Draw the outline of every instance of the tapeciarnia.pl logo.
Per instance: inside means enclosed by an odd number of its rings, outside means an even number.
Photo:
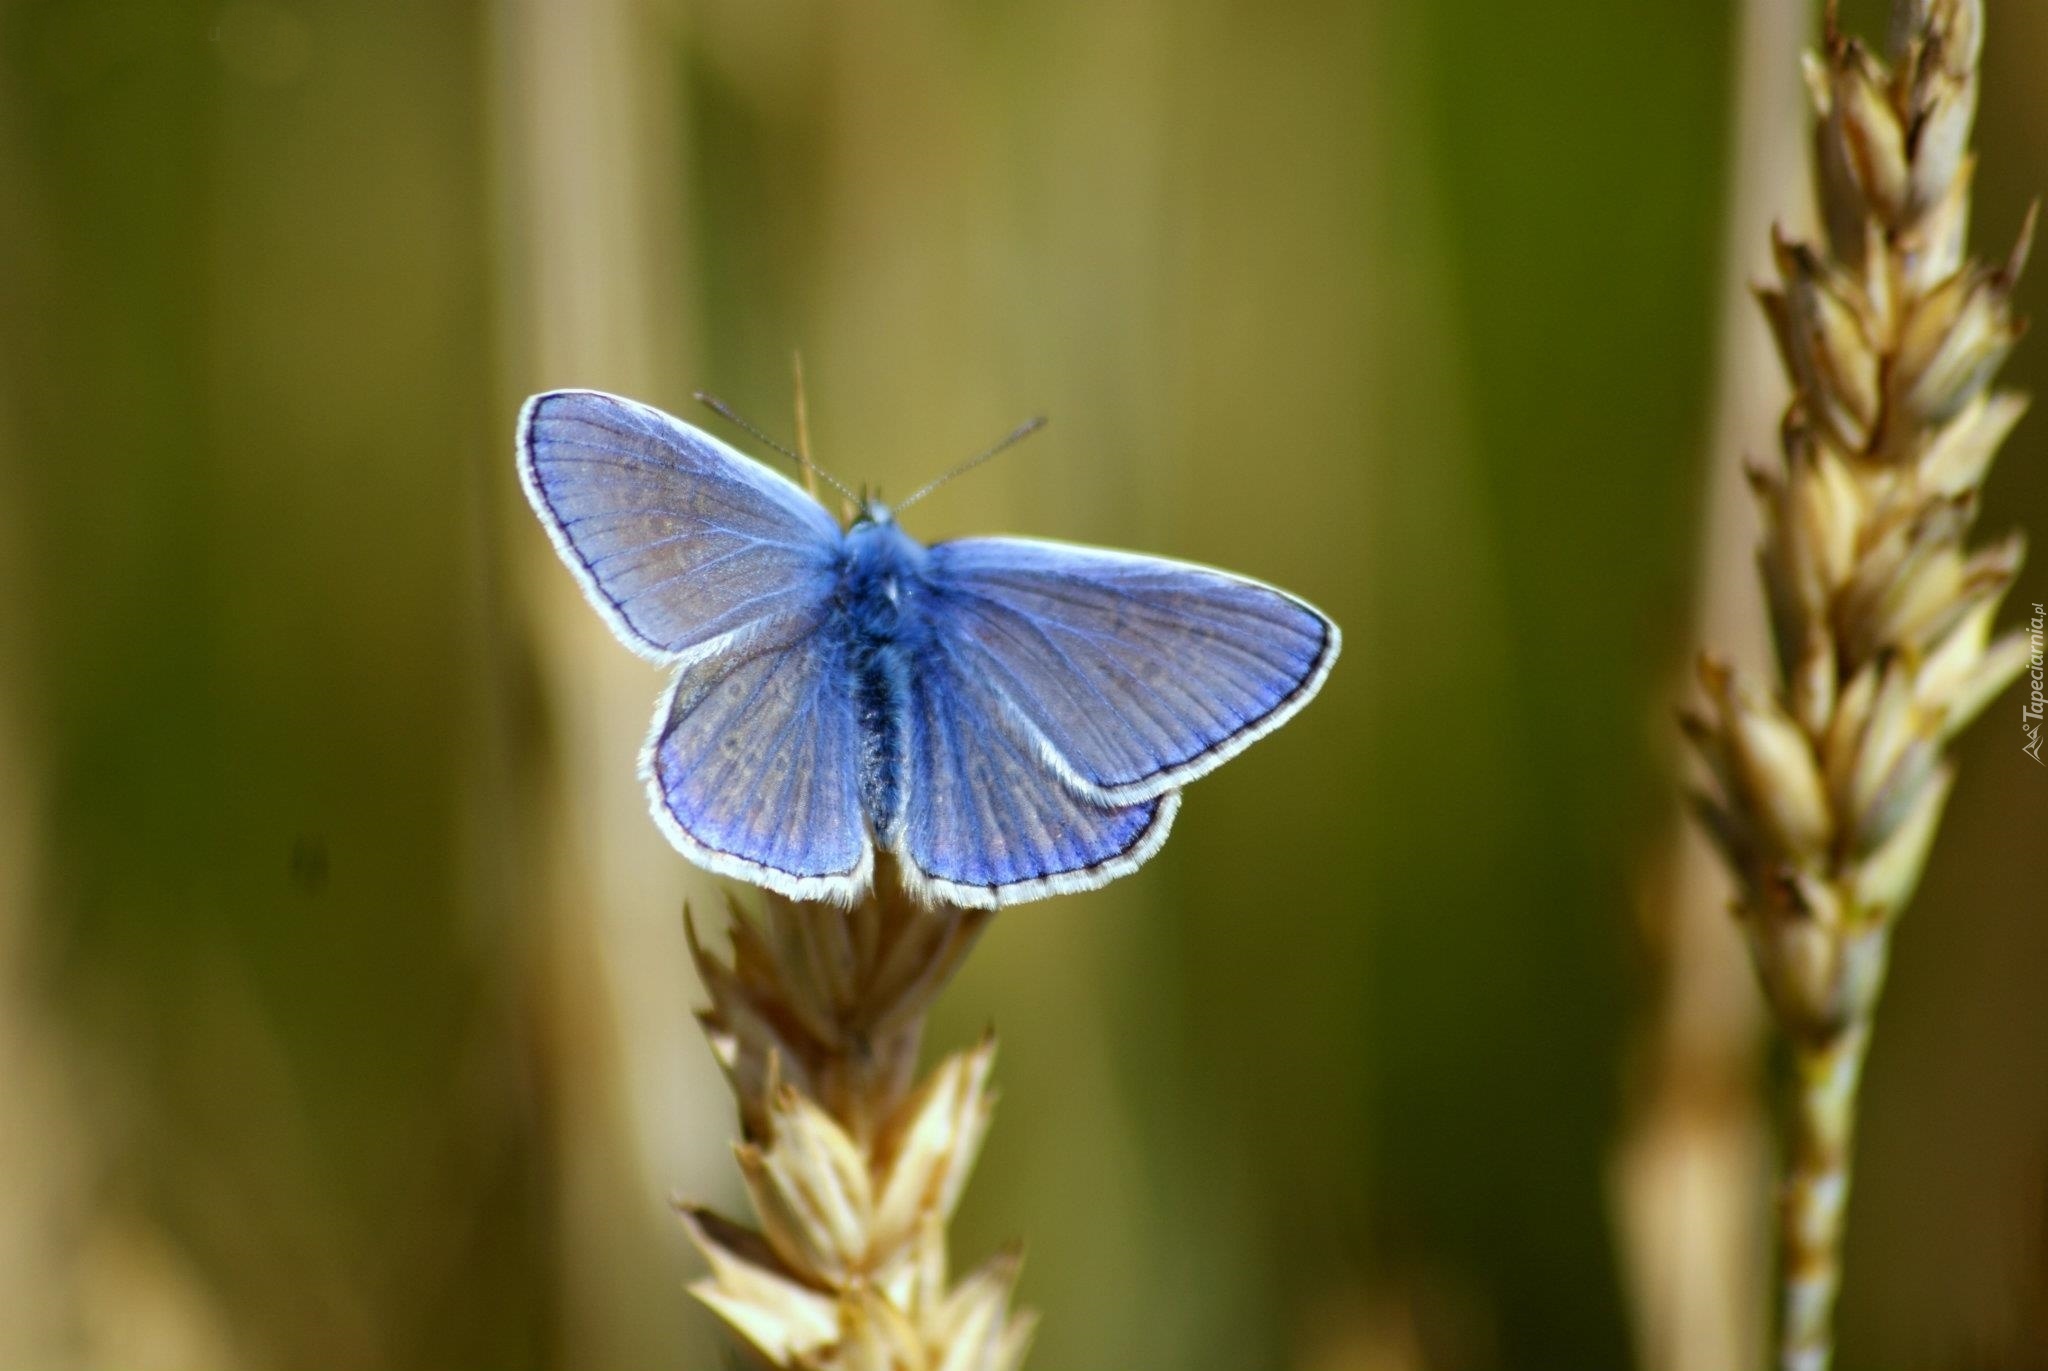
[[[2044,665],[2044,626],[2048,626],[2048,607],[2035,602],[2030,623],[2030,691],[2023,708],[2023,728],[2027,741],[2023,750],[2038,763],[2048,765],[2043,756],[2043,714],[2048,711],[2048,665]]]

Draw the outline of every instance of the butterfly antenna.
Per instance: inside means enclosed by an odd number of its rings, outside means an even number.
[[[694,392],[694,398],[718,415],[798,465],[801,470],[821,478],[847,499],[859,504],[859,497],[845,484],[804,455],[785,446],[739,415],[721,400],[705,392]]]
[[[893,507],[899,512],[920,500],[951,480],[990,460],[1046,426],[1047,420],[1043,415],[1030,418],[989,449],[947,471],[930,481]]]

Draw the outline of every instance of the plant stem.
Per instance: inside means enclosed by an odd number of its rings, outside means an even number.
[[[1840,1283],[1842,1231],[1851,1181],[1852,1145],[1860,1078],[1871,1031],[1869,1019],[1857,1019],[1825,1039],[1794,1049],[1797,1082],[1792,1105],[1790,1149],[1781,1199],[1782,1318],[1780,1360],[1782,1371],[1826,1371],[1832,1352],[1832,1316]]]

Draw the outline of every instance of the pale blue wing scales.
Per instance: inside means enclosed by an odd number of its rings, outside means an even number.
[[[907,883],[927,897],[955,904],[989,908],[1098,887],[1137,868],[1164,843],[1180,798],[1176,792],[1124,806],[1105,805],[1078,795],[1047,765],[1034,746],[1001,714],[1002,704],[950,649],[943,637],[935,634],[914,657],[907,676],[904,729],[904,805],[896,846]]]
[[[963,672],[985,680],[1003,696],[1009,714],[1071,783],[1102,802],[1126,804],[1165,793],[1219,765],[1296,713],[1319,690],[1340,648],[1336,625],[1308,603],[1260,583],[1193,564],[1036,540],[978,537],[933,546],[926,568],[928,614],[938,632],[952,642]]]
[[[524,488],[561,554],[592,602],[628,646],[658,661],[692,661],[743,635],[807,613],[831,593],[831,569],[842,535],[833,518],[794,483],[659,410],[599,391],[560,391],[534,396],[523,409],[519,430],[519,464]]]
[[[862,739],[852,695],[846,690],[844,641],[823,610],[781,626],[773,643],[757,637],[744,649],[712,656],[682,668],[659,710],[640,764],[656,820],[678,848],[709,870],[766,886],[794,898],[852,902],[867,888],[872,868],[872,849],[861,805]]]

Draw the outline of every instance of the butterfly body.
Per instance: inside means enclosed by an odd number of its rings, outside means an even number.
[[[923,546],[874,500],[844,529],[795,484],[663,412],[599,392],[562,390],[533,397],[521,414],[520,476],[536,512],[593,605],[628,646],[674,670],[640,760],[653,815],[673,844],[701,865],[799,898],[852,902],[869,886],[877,850],[894,854],[904,882],[927,900],[991,907],[1097,886],[1137,868],[1164,843],[1184,785],[1290,718],[1319,688],[1339,650],[1337,627],[1307,603],[1255,581],[1187,563],[1023,538],[972,538]]]
[[[861,794],[866,817],[879,845],[892,848],[901,827],[904,792],[903,721],[910,685],[910,664],[923,644],[920,635],[928,588],[922,580],[926,550],[899,527],[886,507],[871,501],[846,534],[842,559],[838,562],[831,631],[845,638],[846,687],[855,700],[864,740]]]

